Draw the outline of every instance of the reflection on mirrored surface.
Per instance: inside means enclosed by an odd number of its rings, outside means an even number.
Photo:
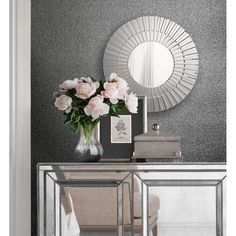
[[[170,77],[173,71],[174,65],[173,57],[170,51],[163,45],[159,43],[155,42],[145,42],[137,46],[132,52],[129,58],[128,66],[130,73],[134,80],[140,84],[145,87],[149,87],[150,88],[159,86],[166,82]]]
[[[145,165],[133,163],[135,164],[109,165],[65,165],[41,166],[38,173],[39,181],[38,189],[39,199],[39,236],[46,236],[129,236],[133,235],[146,236],[216,236],[222,236],[225,229],[225,189],[224,185],[225,173],[225,166],[217,166],[203,165],[199,167],[193,167],[177,165],[173,167],[157,165]]]

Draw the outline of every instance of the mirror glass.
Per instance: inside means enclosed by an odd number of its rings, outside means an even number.
[[[159,86],[163,84],[170,78],[174,68],[174,62],[173,57],[171,53],[168,48],[161,44],[156,42],[145,42],[140,44],[135,48],[133,50],[129,57],[128,64],[129,71],[134,80],[141,85],[145,87],[151,88]]]
[[[107,45],[104,53],[103,64],[105,79],[109,79],[111,73],[115,72],[121,77],[125,79],[129,85],[130,91],[142,96],[147,96],[147,112],[163,111],[171,108],[180,103],[191,91],[198,77],[199,59],[196,47],[191,37],[181,26],[170,20],[162,17],[154,16],[141,16],[126,23],[119,28],[111,37]]]

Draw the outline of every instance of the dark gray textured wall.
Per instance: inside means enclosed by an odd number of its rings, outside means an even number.
[[[198,49],[200,61],[199,79],[190,95],[180,104],[170,110],[158,113],[152,113],[148,114],[149,126],[154,122],[159,121],[163,130],[180,135],[182,139],[182,152],[187,161],[225,161],[226,156],[225,139],[225,111],[226,83],[225,66],[226,62],[225,55],[225,0],[86,0],[32,0],[32,191],[32,224],[32,235],[36,235],[36,217],[35,213],[36,205],[36,195],[35,186],[37,162],[57,161],[69,161],[79,136],[72,135],[63,124],[63,116],[52,104],[52,94],[59,84],[66,79],[71,79],[85,72],[98,79],[104,79],[102,61],[105,47],[112,34],[125,22],[142,15],[156,15],[165,17],[179,24],[191,35]]]

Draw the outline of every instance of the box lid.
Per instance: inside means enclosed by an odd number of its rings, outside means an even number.
[[[155,131],[150,131],[152,132],[143,133],[145,134],[138,135],[134,137],[134,141],[180,141],[180,136],[175,135],[166,133],[165,132]]]

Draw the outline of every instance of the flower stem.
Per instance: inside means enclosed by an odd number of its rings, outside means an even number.
[[[82,125],[82,127],[83,131],[82,131],[84,134],[86,144],[91,144],[93,142],[94,136],[94,129],[97,123],[89,123]]]

